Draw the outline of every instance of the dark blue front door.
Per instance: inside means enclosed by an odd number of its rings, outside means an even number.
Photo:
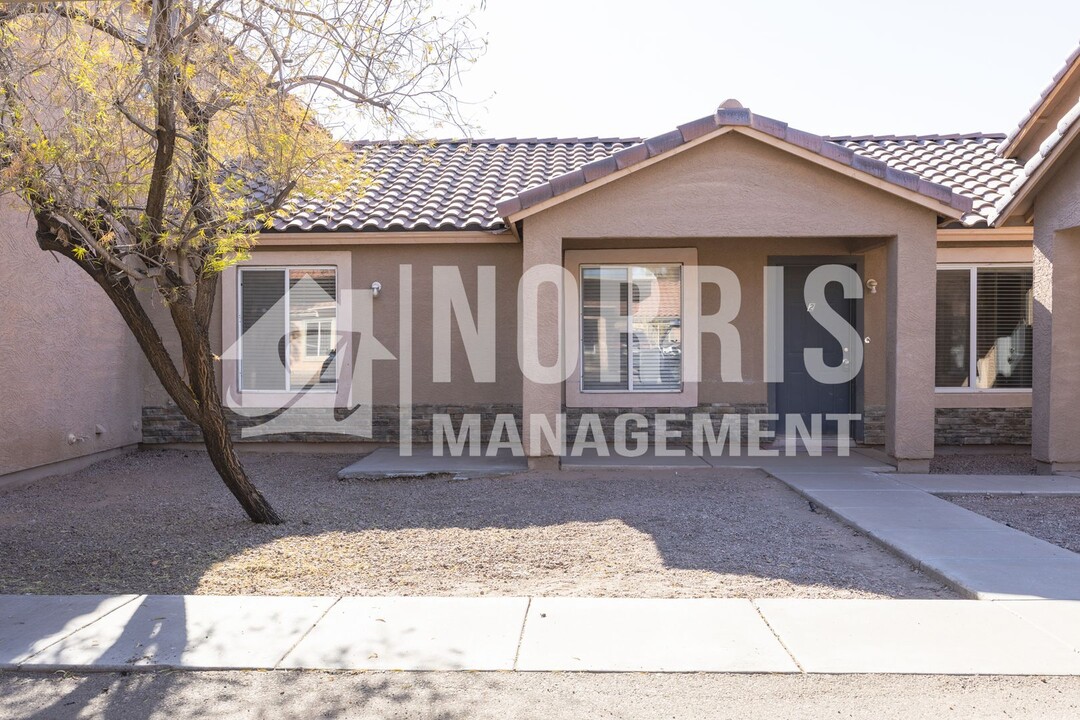
[[[810,414],[851,413],[855,411],[855,380],[836,384],[819,383],[807,370],[804,355],[805,348],[822,348],[824,364],[833,367],[842,365],[850,354],[850,350],[812,317],[817,309],[806,302],[804,291],[807,277],[820,263],[810,264],[784,264],[784,293],[783,316],[784,357],[783,382],[774,384],[774,412],[780,415],[777,429],[779,435],[786,431],[785,415],[801,415],[807,428],[812,428]],[[840,283],[832,282],[825,286],[825,298],[829,305],[853,327],[858,327],[859,300],[845,298],[844,288]],[[836,424],[823,419],[823,431],[827,434],[835,434]],[[852,337],[851,341],[862,341],[856,337]]]

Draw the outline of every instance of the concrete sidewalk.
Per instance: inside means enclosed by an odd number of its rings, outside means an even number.
[[[649,445],[640,456],[632,457],[619,455],[612,447],[603,452],[588,448],[580,456],[567,456],[560,459],[561,468],[568,470],[699,470],[713,468],[762,469],[768,472],[812,468],[816,472],[844,473],[872,472],[891,472],[895,469],[873,449],[851,448],[848,454],[841,456],[835,448],[823,448],[816,457],[804,454],[785,456],[781,450],[770,449],[776,456],[695,455],[690,446],[672,442],[665,455],[659,455],[656,446]],[[436,475],[450,475],[463,478],[497,476],[528,471],[527,458],[514,455],[510,449],[502,448],[493,456],[464,454],[453,457],[448,450],[437,456],[432,445],[415,445],[406,456],[398,448],[380,447],[339,471],[339,479],[379,479],[412,478]]]
[[[846,473],[811,472],[804,469],[781,470],[773,468],[770,473],[818,505],[966,595],[982,600],[1080,600],[1080,555],[997,522],[933,495],[966,493],[1080,495],[1080,478],[1057,476],[981,476],[877,474],[870,472]]]
[[[1013,674],[1080,675],[1080,602],[981,602],[961,600],[762,600],[716,599],[347,597],[77,596],[0,596],[0,669],[110,671],[139,668],[228,669],[458,670],[513,671],[836,673]]]

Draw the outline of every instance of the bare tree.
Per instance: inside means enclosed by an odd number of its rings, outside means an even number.
[[[253,522],[279,523],[280,517],[247,477],[231,441],[216,380],[217,360],[211,350],[209,328],[221,270],[242,258],[290,197],[301,195],[324,199],[363,185],[363,167],[320,121],[347,106],[369,123],[406,131],[418,120],[459,125],[452,85],[464,65],[482,50],[468,17],[449,18],[435,14],[428,0],[102,0],[89,2],[9,3],[0,6],[0,169],[3,191],[16,193],[32,210],[40,247],[67,257],[97,282],[119,311],[163,386],[186,417],[199,426],[215,468]],[[145,286],[166,304],[171,328],[158,328],[135,291]],[[179,367],[162,339],[175,333],[181,344]]]

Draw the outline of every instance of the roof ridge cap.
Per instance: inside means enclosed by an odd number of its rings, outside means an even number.
[[[826,140],[832,142],[906,141],[970,140],[1001,140],[1005,138],[1005,133],[993,132],[974,131],[965,133],[944,133],[908,134],[904,135],[896,134],[828,135],[822,137]]]
[[[1070,70],[1076,62],[1080,62],[1080,46],[1076,46],[1072,51],[1064,63],[1055,73],[1050,82],[1039,94],[1033,103],[1020,120],[1002,140],[999,152],[1004,155],[1008,150],[1012,149],[1022,133],[1026,131],[1029,125],[1048,101],[1058,84]]]
[[[639,144],[645,142],[648,138],[636,137],[602,136],[552,136],[543,138],[533,137],[479,137],[410,139],[406,138],[362,139],[345,141],[351,148],[391,146],[458,145],[488,145],[507,144],[528,145],[551,144],[591,143],[604,144]],[[973,131],[962,133],[886,134],[861,134],[821,135],[822,139],[831,142],[908,141],[971,140],[1004,140],[1007,133],[995,132]]]
[[[446,138],[406,139],[362,139],[344,141],[351,147],[398,146],[451,145],[508,144],[523,144],[528,145],[586,143],[611,144],[637,144],[643,142],[643,137],[602,137],[598,136],[578,137],[553,137],[539,138],[535,137],[521,138],[516,137]]]
[[[504,219],[609,176],[673,151],[683,146],[722,131],[741,128],[768,135],[834,162],[849,166],[855,170],[882,179],[887,183],[930,199],[962,214],[971,213],[974,200],[944,184],[931,181],[913,173],[890,167],[885,161],[867,156],[826,137],[793,128],[788,123],[756,113],[733,100],[724,102],[714,113],[683,124],[665,133],[648,138],[641,143],[620,150],[607,157],[592,160],[557,176],[504,196],[496,202],[496,211]]]

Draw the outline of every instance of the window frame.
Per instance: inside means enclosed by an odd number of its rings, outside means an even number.
[[[235,409],[253,408],[262,409],[279,407],[328,408],[349,407],[353,370],[353,337],[340,329],[353,327],[354,306],[358,295],[353,289],[351,251],[326,249],[313,250],[285,248],[261,249],[255,248],[245,260],[230,266],[222,272],[221,301],[221,380],[223,402],[227,407]],[[245,390],[240,387],[239,361],[241,356],[239,274],[242,269],[284,269],[333,268],[336,272],[337,330],[341,336],[337,341],[336,388],[313,388],[307,391],[259,390]]]
[[[286,393],[327,393],[336,394],[341,381],[340,370],[340,363],[335,363],[335,373],[333,385],[321,383],[305,391],[300,388],[293,388],[291,371],[292,355],[290,346],[291,340],[291,302],[290,273],[294,270],[333,270],[335,280],[335,320],[341,307],[340,296],[339,274],[336,266],[313,264],[267,265],[250,265],[242,264],[237,266],[236,299],[237,344],[236,375],[235,380],[237,389],[243,393],[263,394]],[[263,389],[244,388],[243,383],[243,336],[239,329],[243,327],[243,275],[245,271],[259,272],[276,271],[282,272],[284,276],[284,307],[286,348],[284,360],[285,388]],[[306,330],[308,321],[304,322],[305,335],[301,343],[304,357],[308,357],[306,350]]]
[[[977,333],[978,311],[978,270],[983,269],[1024,269],[1033,270],[1033,264],[1020,262],[978,262],[974,263],[938,263],[935,270],[935,286],[937,278],[937,272],[947,270],[967,270],[969,274],[969,291],[968,378],[969,386],[963,387],[937,386],[935,377],[935,393],[965,395],[1022,393],[1030,394],[1033,388],[1011,387],[1003,387],[981,388],[977,387],[977,364],[978,360]],[[935,359],[937,353],[936,342],[937,322],[935,319]]]
[[[681,328],[684,322],[683,284],[685,277],[685,266],[682,261],[670,262],[583,263],[578,266],[576,278],[580,289],[584,287],[584,275],[586,270],[595,269],[626,269],[628,291],[627,306],[627,388],[604,388],[586,389],[584,372],[585,350],[584,344],[585,332],[584,294],[580,293],[578,312],[578,362],[583,371],[578,374],[578,390],[583,394],[609,394],[614,393],[640,395],[654,393],[678,394],[684,392],[685,383],[683,361],[683,354],[679,355],[679,384],[677,388],[666,388],[654,386],[634,388],[634,351],[635,333],[633,325],[633,268],[660,265],[677,265],[679,269],[679,292],[680,296],[679,319]]]
[[[697,247],[674,246],[668,247],[569,249],[563,251],[563,265],[566,281],[577,287],[564,289],[561,301],[560,333],[563,344],[563,362],[571,365],[563,384],[564,408],[693,408],[698,406],[701,366],[699,335],[700,297]],[[582,325],[580,293],[580,265],[654,265],[659,264],[678,264],[682,265],[681,307],[682,391],[645,389],[634,392],[606,389],[581,392],[582,356],[581,349]]]
[[[324,354],[320,349],[323,339],[323,333],[322,328],[325,323],[329,325],[327,341],[329,345],[327,353],[334,348],[334,336],[336,333],[336,318],[315,318],[304,321],[304,333],[303,350],[302,354],[305,359],[313,359],[318,358]],[[315,354],[308,353],[309,347],[308,338],[313,326],[317,328],[316,345],[316,350]]]

